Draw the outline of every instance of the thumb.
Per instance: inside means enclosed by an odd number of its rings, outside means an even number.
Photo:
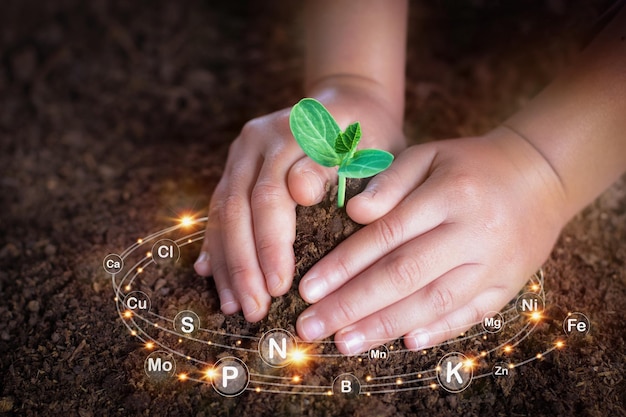
[[[387,214],[403,200],[416,188],[422,184],[429,175],[434,153],[426,150],[423,146],[415,146],[409,148],[400,154],[388,169],[378,174],[369,182],[364,191],[354,197],[346,205],[347,214],[356,222],[362,224],[369,224],[379,219]]]
[[[336,178],[336,173],[334,169],[321,166],[307,157],[303,157],[292,165],[288,173],[288,179],[287,179],[289,191],[294,201],[298,204],[304,206],[310,206],[318,203],[322,201],[326,193],[326,184]]]

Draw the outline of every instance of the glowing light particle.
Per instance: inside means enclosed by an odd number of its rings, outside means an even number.
[[[508,345],[504,347],[504,352],[508,353],[512,352],[513,349],[512,346]]]
[[[123,316],[124,318],[129,319],[133,316],[133,315],[132,311],[128,310],[126,310],[125,312],[124,310]]]
[[[366,381],[369,382],[373,379],[372,378],[369,374],[367,377],[366,375]]]
[[[303,351],[298,349],[294,349],[290,354],[293,363],[302,363],[306,361],[307,359],[306,353]]]
[[[430,386],[430,388],[434,390],[437,389],[437,384],[435,383],[431,383]]]
[[[541,319],[542,317],[541,312],[537,311],[536,311],[532,313],[530,317],[531,317],[531,320],[536,321],[542,320]]]
[[[396,379],[396,385],[401,385],[403,384],[403,380],[401,378],[397,378],[399,379]]]
[[[537,359],[542,359],[543,355],[540,353],[539,352],[536,356]]]
[[[300,376],[296,375],[294,377],[293,375],[292,381],[295,383],[299,383],[301,380]]]
[[[143,243],[143,239],[142,238],[138,238],[140,239],[137,239],[137,243],[139,244]]]
[[[184,216],[180,219],[180,223],[183,227],[187,227],[193,224],[196,221],[190,216]]]
[[[178,377],[180,381],[184,381],[187,380],[188,376],[186,374],[182,373],[178,375]]]
[[[558,347],[559,349],[564,347],[564,342],[559,340],[560,341],[557,341],[555,345],[557,349]]]
[[[145,345],[146,349],[150,350],[154,348],[154,343],[152,342],[147,342]]]

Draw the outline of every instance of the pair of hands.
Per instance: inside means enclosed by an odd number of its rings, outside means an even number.
[[[345,208],[352,219],[367,226],[355,233],[310,269],[301,280],[299,290],[304,300],[312,304],[297,320],[297,334],[307,342],[334,335],[338,349],[349,356],[402,336],[407,349],[422,349],[455,336],[478,321],[489,311],[498,310],[509,301],[547,257],[564,222],[559,210],[565,196],[557,175],[534,147],[506,127],[499,127],[485,136],[434,142],[401,150],[405,146],[400,123],[391,116],[376,95],[353,89],[323,91],[316,96],[330,111],[342,127],[359,119],[363,132],[361,148],[381,148],[398,154],[391,167],[371,180],[365,191],[350,200]],[[295,204],[312,205],[322,200],[327,181],[336,181],[335,170],[318,166],[303,154],[288,129],[289,108],[248,122],[230,148],[224,174],[211,200],[205,240],[195,267],[200,276],[213,275],[225,315],[242,310],[248,321],[258,321],[267,315],[272,296],[284,295],[291,286],[294,270]]]

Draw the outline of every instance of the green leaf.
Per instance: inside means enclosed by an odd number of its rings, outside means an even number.
[[[361,136],[361,130],[359,122],[355,122],[347,127],[345,131],[338,135],[335,141],[334,148],[336,152],[340,154],[344,154],[355,150],[360,140]]]
[[[304,98],[291,109],[289,121],[291,130],[297,142],[304,152],[313,160],[321,165],[329,167],[340,165],[341,159],[335,150],[335,142],[341,131],[335,120],[322,104],[316,100],[311,98]]]
[[[388,168],[391,164],[394,158],[393,155],[385,151],[374,149],[364,149],[356,152],[353,158],[344,165],[339,168],[338,174],[343,175],[347,178],[364,178],[372,176]]]

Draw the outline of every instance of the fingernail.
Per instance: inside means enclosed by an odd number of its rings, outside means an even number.
[[[414,340],[415,344],[414,350],[425,349],[428,345],[430,340],[429,334],[423,330],[418,330],[411,333],[410,337]]]
[[[223,289],[223,290],[219,292],[219,296],[221,304],[221,309],[223,313],[228,314],[233,314],[238,311],[240,307],[238,302],[236,300],[234,294],[231,290],[227,289]]]
[[[283,283],[279,275],[275,273],[271,273],[267,275],[266,280],[268,289],[271,294],[275,294],[278,293],[278,290],[281,289]]]
[[[324,327],[322,322],[318,319],[316,317],[314,313],[311,314],[300,316],[300,324],[301,336],[306,340],[310,341],[318,339],[323,335],[324,331]]]
[[[255,299],[253,297],[249,296],[244,296],[242,300],[241,301],[242,308],[244,315],[246,318],[252,315],[259,310],[259,305]]]
[[[302,295],[305,299],[311,303],[315,303],[325,296],[327,287],[325,280],[317,276],[311,276],[306,279],[302,284],[303,288],[302,289],[303,294]]]
[[[349,331],[341,335],[343,342],[347,349],[349,355],[354,355],[360,353],[363,349],[365,338],[364,334],[358,331]]]
[[[195,265],[203,264],[208,262],[209,260],[209,256],[208,252],[204,251],[201,251],[197,259],[194,264]]]

